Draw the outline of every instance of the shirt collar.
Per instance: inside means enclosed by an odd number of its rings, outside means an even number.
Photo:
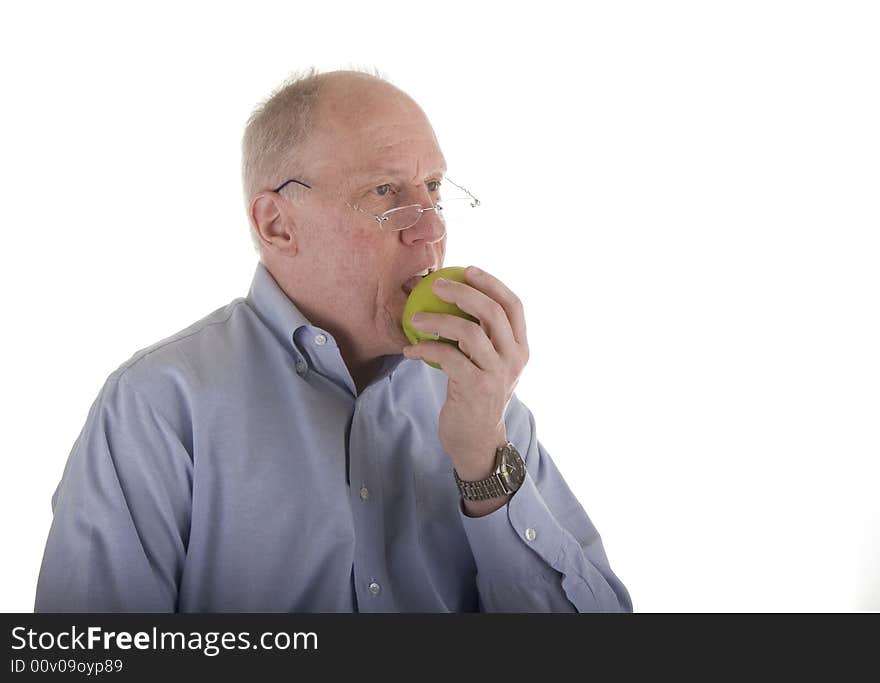
[[[260,262],[257,266],[247,298],[248,303],[253,307],[259,316],[278,338],[287,344],[292,344],[295,331],[302,327],[310,325],[310,323],[280,287],[266,267]]]
[[[258,315],[282,343],[292,345],[299,356],[301,352],[297,346],[296,333],[301,328],[312,325],[281,288],[263,263],[258,262],[247,300]],[[402,354],[384,355],[384,360],[378,378],[390,377],[405,358]]]

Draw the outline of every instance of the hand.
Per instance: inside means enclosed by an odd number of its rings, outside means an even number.
[[[529,355],[523,306],[517,296],[495,277],[472,266],[465,271],[466,284],[439,279],[432,282],[432,289],[440,298],[457,306],[478,319],[477,323],[453,315],[421,312],[411,318],[413,328],[458,341],[458,346],[438,341],[422,341],[403,350],[406,358],[423,358],[439,364],[448,376],[447,399],[439,415],[439,438],[460,477],[465,480],[477,480],[487,477],[494,469],[496,448],[508,442],[503,416]]]

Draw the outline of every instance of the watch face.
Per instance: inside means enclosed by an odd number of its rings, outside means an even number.
[[[502,452],[501,473],[510,489],[514,491],[519,489],[523,482],[525,477],[525,464],[518,452],[511,446],[509,446]]]

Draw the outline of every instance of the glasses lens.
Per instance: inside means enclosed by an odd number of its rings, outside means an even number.
[[[417,205],[412,205],[390,210],[383,215],[385,219],[382,223],[383,229],[391,231],[398,231],[403,230],[417,223],[421,217],[421,207]]]
[[[432,198],[436,207],[436,213],[447,225],[458,226],[472,221],[480,202],[462,188],[450,182],[444,182],[442,188],[433,190],[434,194]],[[391,209],[378,214],[382,216],[382,229],[390,231],[398,231],[406,229],[418,223],[423,217],[422,205],[414,204]],[[426,204],[425,211],[432,211]]]

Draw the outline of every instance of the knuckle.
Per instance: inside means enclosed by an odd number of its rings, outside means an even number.
[[[504,309],[498,302],[493,301],[490,307],[492,317],[497,318],[506,317]]]
[[[462,336],[472,341],[476,340],[483,331],[483,327],[478,323],[470,321],[463,321],[462,332]]]

